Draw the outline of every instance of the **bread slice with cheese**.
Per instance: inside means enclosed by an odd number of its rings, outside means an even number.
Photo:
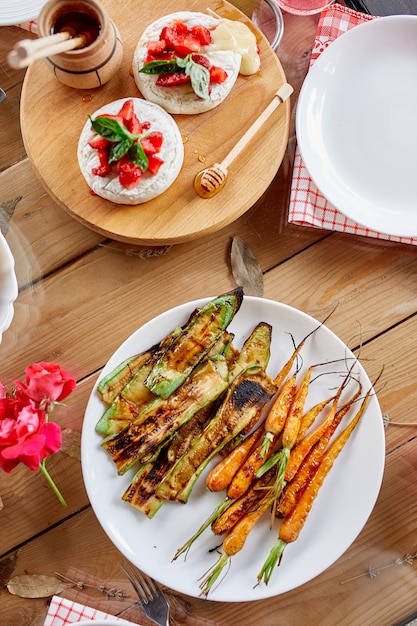
[[[162,159],[163,163],[157,173],[153,175],[146,171],[141,176],[136,187],[132,188],[125,187],[120,183],[116,165],[108,175],[102,176],[93,173],[93,169],[99,166],[99,159],[97,151],[88,144],[96,135],[91,125],[91,121],[86,122],[79,139],[77,155],[80,169],[92,192],[105,199],[118,204],[135,205],[147,202],[160,195],[170,187],[177,177],[182,167],[184,158],[184,149],[182,137],[178,127],[171,115],[158,105],[141,98],[128,98],[134,102],[134,110],[141,123],[146,123],[149,131],[160,131],[163,136],[163,142],[158,156]],[[127,98],[111,102],[99,109],[90,117],[94,119],[104,114],[117,115]]]
[[[158,19],[147,27],[140,38],[135,50],[133,60],[133,71],[136,84],[143,97],[162,106],[168,112],[174,114],[199,114],[210,110],[222,103],[229,94],[233,87],[239,74],[241,63],[241,54],[233,50],[218,50],[205,46],[201,51],[208,59],[211,65],[221,68],[228,74],[225,81],[219,84],[211,83],[208,98],[200,98],[194,91],[190,84],[166,87],[157,85],[157,76],[143,73],[140,71],[145,64],[148,53],[148,42],[158,40],[163,29],[176,21],[184,22],[188,27],[201,26],[213,30],[221,23],[222,20],[203,13],[186,11],[180,11]]]

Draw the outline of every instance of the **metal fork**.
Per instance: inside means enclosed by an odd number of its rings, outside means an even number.
[[[138,570],[130,563],[126,563],[126,567],[120,566],[122,570],[129,580],[135,591],[141,603],[146,616],[150,618],[153,622],[159,626],[169,626],[169,604],[155,580]]]

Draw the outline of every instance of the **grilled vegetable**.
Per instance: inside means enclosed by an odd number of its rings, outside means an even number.
[[[274,480],[274,473],[271,469],[266,476],[265,474],[257,483],[256,488],[250,490],[250,495],[242,497],[242,507],[236,509],[235,503],[231,505],[224,511],[221,514],[213,524],[212,527],[225,516],[229,523],[226,527],[230,528],[222,544],[222,551],[219,558],[203,580],[200,586],[202,590],[203,595],[207,596],[213,585],[219,577],[225,566],[229,563],[231,558],[239,552],[243,547],[250,532],[263,515],[271,506],[273,499],[273,487],[270,482]],[[231,515],[227,516],[229,509],[232,509]],[[234,515],[238,520],[233,520]]]
[[[244,343],[238,356],[233,366],[230,371],[230,380],[232,380],[245,368],[252,365],[259,365],[266,369],[270,358],[270,350],[272,331],[271,325],[261,321],[254,329]]]
[[[272,406],[269,411],[265,421],[265,433],[261,448],[262,456],[266,457],[266,455],[276,437],[280,435],[285,424],[289,411],[294,400],[297,388],[296,377],[293,375],[285,381]]]
[[[96,431],[105,436],[108,436],[119,432],[136,418],[145,407],[155,399],[155,395],[145,386],[145,381],[161,351],[157,349],[151,356],[136,372],[132,378],[124,387],[104,414],[96,425]],[[233,335],[224,331],[212,347],[208,356],[214,357],[224,352],[232,340]],[[167,345],[172,340],[173,336],[169,335],[160,346]],[[177,328],[177,334],[181,331]]]
[[[208,489],[215,492],[222,491],[228,488],[233,478],[258,442],[265,430],[262,423],[252,434],[247,437],[239,444],[213,468],[207,477],[206,482]]]
[[[238,498],[234,500],[229,499],[229,504],[212,523],[211,527],[214,534],[220,535],[230,531],[241,518],[251,510],[255,509],[264,496],[266,486],[271,485],[271,481],[275,476],[275,469],[271,468],[268,472],[264,474],[261,478],[255,479],[245,493]]]
[[[180,334],[174,340],[156,362],[145,383],[149,390],[153,393],[163,398],[167,398],[184,382],[196,365],[202,361],[221,334],[227,327],[240,307],[243,299],[243,291],[241,287],[212,300],[199,310],[194,312]]]
[[[105,436],[113,435],[119,432],[135,419],[136,419],[144,407],[148,405],[155,397],[144,384],[144,382],[152,367],[153,360],[152,357],[138,369],[132,378],[124,387],[97,423],[95,431]]]
[[[301,496],[289,515],[285,518],[281,527],[280,527],[278,539],[271,550],[258,575],[258,581],[262,580],[267,584],[277,564],[279,564],[286,546],[297,539],[303,527],[314,502],[325,479],[339,454],[347,442],[350,436],[357,425],[364,412],[370,397],[371,389],[366,394],[359,409],[343,432],[338,436],[325,453],[318,468],[306,486]]]
[[[317,443],[310,450],[301,463],[295,475],[291,481],[286,484],[281,497],[276,508],[276,515],[279,517],[286,517],[291,511],[298,499],[311,476],[314,474],[328,445],[331,438],[340,422],[347,413],[353,404],[358,398],[361,392],[361,385],[360,384],[357,392],[339,409],[328,427]]]
[[[119,433],[104,440],[102,444],[116,464],[119,474],[122,474],[151,450],[155,450],[167,437],[175,432],[182,424],[187,422],[196,412],[220,396],[226,390],[228,372],[224,360],[219,357],[216,361],[209,359],[200,364],[175,393],[165,400],[158,397],[146,407],[134,421]]]
[[[188,452],[179,460],[160,486],[157,493],[162,498],[186,502],[195,482],[210,460],[227,442],[233,438],[256,416],[260,416],[264,408],[276,390],[275,386],[262,367],[258,366],[250,366],[235,378],[215,415],[193,444]]]
[[[138,355],[129,358],[124,361],[104,378],[100,382],[97,389],[102,399],[107,405],[111,404],[125,386],[131,379],[137,370],[145,364],[156,350],[152,348]]]

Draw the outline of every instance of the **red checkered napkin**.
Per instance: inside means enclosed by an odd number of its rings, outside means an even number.
[[[44,625],[45,626],[64,626],[68,624],[75,624],[84,620],[101,620],[105,621],[110,620],[114,623],[116,622],[122,626],[135,626],[132,622],[124,620],[103,612],[57,596],[53,596]]]
[[[292,223],[376,238],[404,243],[417,244],[417,238],[399,237],[378,233],[354,222],[335,209],[323,196],[312,181],[301,157],[297,146],[295,156],[288,220]],[[311,58],[311,65],[330,44],[340,35],[361,23],[376,18],[372,16],[357,12],[339,4],[335,4],[322,12],[319,22]]]

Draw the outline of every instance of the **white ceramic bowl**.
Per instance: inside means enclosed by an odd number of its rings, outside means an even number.
[[[14,269],[14,258],[4,237],[0,231],[0,343],[2,339],[2,335],[9,327],[13,318],[14,310],[13,304],[17,297],[18,293],[18,287]]]

